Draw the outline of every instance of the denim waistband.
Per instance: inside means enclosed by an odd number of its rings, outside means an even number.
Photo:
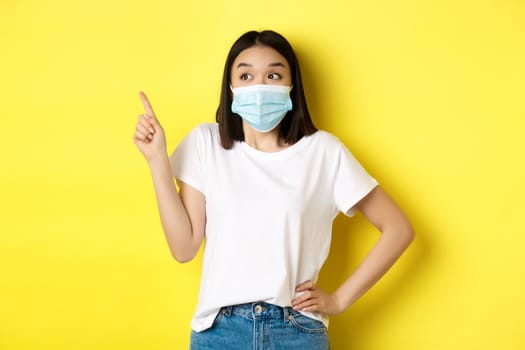
[[[294,308],[287,306],[283,307],[276,305],[260,301],[258,302],[254,302],[234,305],[226,306],[222,307],[220,311],[229,317],[233,313],[244,317],[252,319],[261,318],[281,318],[286,322],[290,316],[298,312],[292,309]]]

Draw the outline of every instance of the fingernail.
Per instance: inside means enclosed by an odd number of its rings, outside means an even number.
[[[150,127],[149,130],[152,134],[153,133],[155,132],[153,128]]]

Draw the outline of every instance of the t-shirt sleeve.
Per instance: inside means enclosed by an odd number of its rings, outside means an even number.
[[[175,178],[193,187],[205,195],[206,191],[206,183],[204,173],[205,149],[203,133],[202,133],[200,125],[191,131],[179,144],[172,153],[170,157],[170,164],[172,173]]]
[[[356,211],[355,205],[373,189],[378,185],[377,180],[368,174],[368,173],[348,149],[342,144],[340,144],[338,155],[334,187],[334,199],[337,209],[346,215],[350,217],[354,215]]]

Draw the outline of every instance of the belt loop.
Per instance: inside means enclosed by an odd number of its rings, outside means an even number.
[[[226,306],[222,308],[222,310],[223,314],[227,316],[228,318],[231,314],[232,308],[232,306]]]
[[[284,322],[288,322],[291,314],[291,310],[290,312],[291,307],[286,306],[284,307],[283,308]]]

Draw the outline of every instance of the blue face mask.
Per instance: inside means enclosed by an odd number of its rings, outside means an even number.
[[[251,127],[260,132],[268,132],[274,129],[282,120],[288,111],[292,110],[292,102],[290,96],[291,86],[276,85],[256,84],[236,88],[232,88],[233,96],[233,101],[231,107],[232,112],[240,115]]]

